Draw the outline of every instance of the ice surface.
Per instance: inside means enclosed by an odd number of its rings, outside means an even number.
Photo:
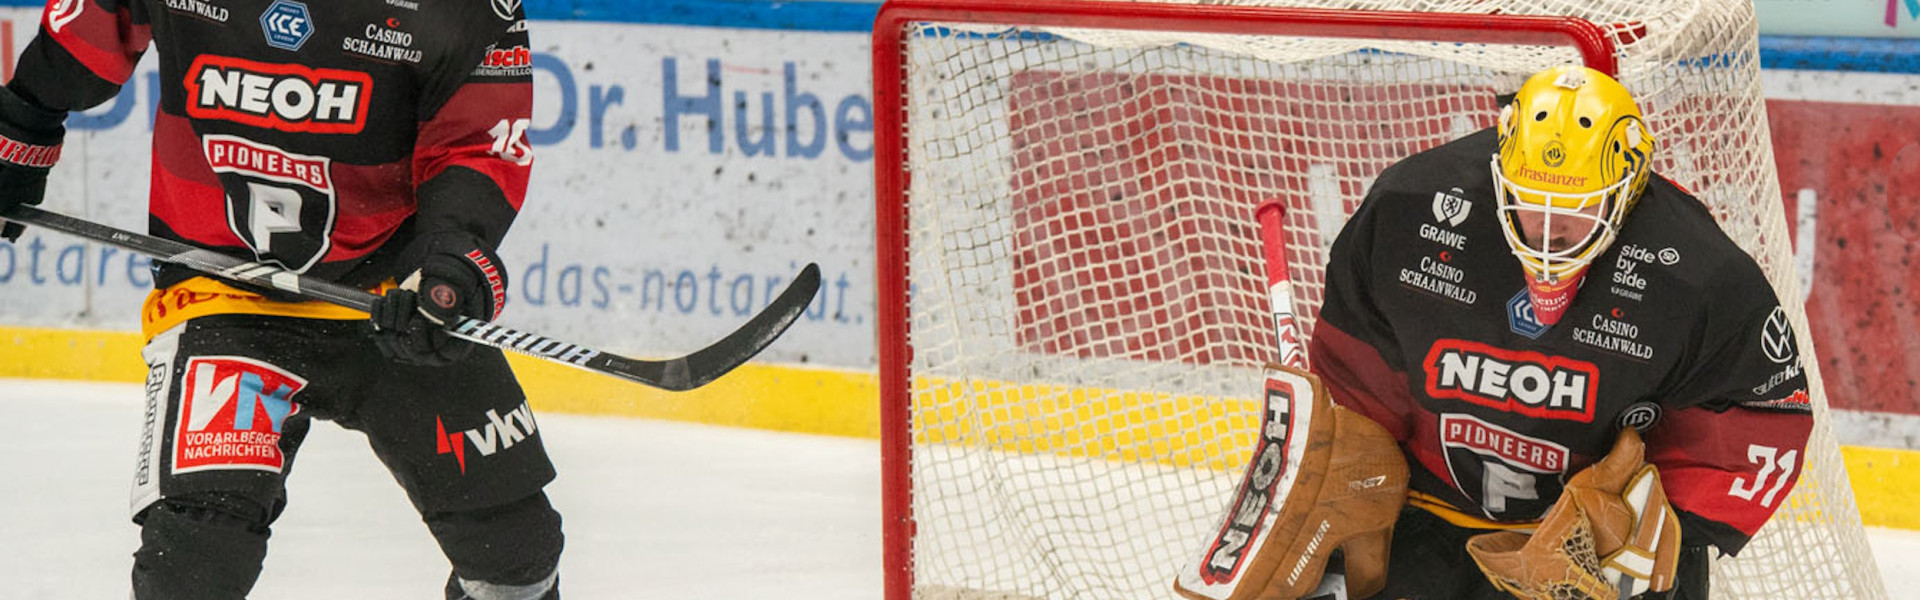
[[[563,589],[568,599],[716,599],[857,600],[881,598],[878,450],[874,441],[615,418],[541,414],[539,428],[561,476],[548,490],[564,517],[569,544],[562,565]],[[129,485],[141,419],[141,388],[131,385],[0,379],[0,543],[0,588],[8,598],[124,598],[138,530],[125,519]],[[253,597],[266,600],[357,598],[371,600],[437,598],[448,567],[398,488],[356,434],[322,422],[314,427],[293,471],[288,512],[276,525],[267,564]],[[1920,591],[1920,531],[1869,529],[1877,560],[1893,598]]]

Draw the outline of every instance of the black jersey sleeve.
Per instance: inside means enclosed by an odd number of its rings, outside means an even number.
[[[450,53],[448,63],[436,65],[435,76],[422,95],[421,122],[413,166],[419,184],[416,230],[423,232],[454,230],[469,232],[497,248],[523,204],[534,154],[525,134],[531,122],[532,98],[531,54],[523,11],[516,4],[510,19],[498,18],[493,10],[472,10],[472,31],[489,32],[470,39],[466,52]]]
[[[1786,500],[1800,474],[1812,425],[1811,401],[1801,347],[1786,312],[1757,263],[1728,242],[1725,258],[1709,268],[1703,289],[1714,301],[1702,303],[1694,321],[1695,353],[1688,357],[1677,386],[1662,401],[1670,409],[1647,437],[1647,460],[1659,467],[1671,504],[1681,513],[1687,544],[1710,544],[1736,554]]]
[[[83,110],[100,104],[117,95],[152,40],[144,3],[127,0],[49,0],[43,14],[39,33],[24,50],[17,63],[14,79],[7,84],[10,90],[41,107],[64,111]]]
[[[1371,279],[1374,245],[1380,211],[1400,196],[1400,164],[1383,171],[1356,212],[1348,219],[1333,243],[1325,270],[1323,300],[1309,344],[1310,369],[1327,384],[1334,401],[1381,424],[1400,441],[1408,438],[1416,403],[1406,385],[1406,368],[1395,348],[1397,339],[1390,322],[1381,311]]]

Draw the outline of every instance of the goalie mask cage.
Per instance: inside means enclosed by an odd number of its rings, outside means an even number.
[[[1499,101],[1530,74],[1557,64],[1582,63],[1615,75],[1635,94],[1660,145],[1655,169],[1699,194],[1733,238],[1757,259],[1777,289],[1796,289],[1760,89],[1755,20],[1744,0],[1382,0],[1301,7],[1121,2],[907,0],[884,5],[874,31],[878,269],[886,598],[1172,598],[1171,581],[1217,522],[1246,463],[1259,419],[1260,366],[1275,353],[1254,208],[1267,199],[1282,200],[1300,332],[1311,336],[1327,246],[1381,169],[1405,156],[1493,124]],[[1715,598],[1884,598],[1827,418],[1825,395],[1809,342],[1803,362],[1813,390],[1816,424],[1798,486],[1742,556],[1714,564]],[[1788,300],[1794,331],[1807,341],[1804,306]]]

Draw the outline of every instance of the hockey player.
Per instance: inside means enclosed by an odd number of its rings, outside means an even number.
[[[1557,67],[1531,77],[1503,110],[1496,126],[1403,160],[1382,173],[1331,249],[1323,304],[1308,355],[1335,402],[1383,426],[1404,451],[1411,470],[1409,500],[1392,533],[1385,588],[1375,599],[1535,598],[1576,588],[1596,597],[1621,590],[1644,597],[1706,598],[1710,546],[1734,555],[1785,500],[1796,479],[1812,421],[1799,348],[1773,290],[1754,261],[1729,240],[1699,199],[1649,169],[1656,143],[1627,89],[1603,73],[1582,67]]]
[[[505,304],[506,270],[495,252],[522,203],[532,158],[524,136],[532,108],[526,24],[518,2],[366,0],[320,3],[295,1],[50,0],[38,36],[26,49],[0,101],[0,209],[41,202],[47,174],[59,155],[66,115],[114,98],[150,44],[158,52],[160,104],[154,123],[149,228],[154,235],[385,293],[372,315],[249,289],[173,265],[159,265],[142,314],[148,370],[146,420],[130,509],[143,539],[131,572],[136,599],[236,599],[246,597],[260,573],[271,525],[287,504],[285,481],[303,437],[316,417],[363,433],[415,506],[452,565],[445,596],[483,600],[556,599],[561,520],[542,490],[554,474],[519,386],[500,352],[451,339],[435,325],[461,315],[491,320]],[[13,240],[22,228],[10,223],[4,235]]]

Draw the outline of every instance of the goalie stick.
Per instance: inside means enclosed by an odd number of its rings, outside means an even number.
[[[464,316],[447,328],[450,335],[479,344],[513,351],[671,391],[685,391],[704,386],[751,359],[788,329],[812,301],[821,283],[818,264],[808,263],[781,294],[745,324],[717,342],[685,356],[660,361],[629,358]],[[378,296],[365,290],[309,277],[276,266],[253,262],[175,241],[135,233],[22,204],[0,218],[41,227],[109,245],[241,283],[267,287],[369,313]]]
[[[1286,212],[1285,205],[1278,201],[1268,201],[1257,207],[1254,213],[1261,232],[1266,276],[1268,280],[1270,309],[1273,315],[1278,357],[1281,364],[1302,369],[1307,369],[1305,350],[1299,338],[1296,325],[1290,273],[1283,225]]]

